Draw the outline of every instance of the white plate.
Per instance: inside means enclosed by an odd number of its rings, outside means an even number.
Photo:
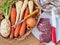
[[[57,37],[56,35],[57,41],[57,43],[60,39],[60,18],[55,19],[57,20],[57,28],[56,33]],[[38,30],[37,27],[35,27],[32,32],[33,35],[39,40],[40,37],[38,36],[41,34]],[[49,18],[52,19],[50,18],[51,16],[49,14],[45,13],[43,13],[41,17],[44,18]],[[52,41],[48,43],[45,44],[48,45],[54,45]],[[51,22],[51,20],[49,21]]]

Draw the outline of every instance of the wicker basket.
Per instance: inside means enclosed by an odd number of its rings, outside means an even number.
[[[32,29],[27,31],[28,32],[24,33],[26,34],[21,37],[13,38],[15,39],[3,38],[1,35],[0,38],[7,41],[11,43],[15,42],[15,40],[18,41],[20,41],[26,38],[32,31],[34,27]],[[40,19],[41,11],[39,4],[35,1],[37,0],[32,0],[34,1],[34,5],[37,7],[34,8],[38,9],[37,8],[39,9],[39,13],[37,15],[38,19],[37,20],[36,26],[37,25]]]

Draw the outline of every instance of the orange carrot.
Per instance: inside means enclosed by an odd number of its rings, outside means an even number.
[[[11,39],[12,39],[14,35],[14,30],[16,29],[12,28],[11,27],[10,38]]]
[[[26,22],[25,20],[22,24],[20,31],[20,36],[23,36],[25,34],[26,28]],[[28,14],[29,11],[27,6],[25,13],[25,17],[24,15],[25,18]]]
[[[16,38],[18,36],[20,28],[21,28],[21,25],[18,25],[15,30],[14,35]]]
[[[18,24],[15,30],[14,35],[16,38],[19,34],[19,32],[21,27],[21,23],[19,26]],[[24,12],[22,17],[23,19],[24,14]],[[17,21],[20,21],[20,17],[19,20]]]
[[[10,18],[11,22],[11,26],[14,25],[15,24],[16,16],[16,8],[14,7],[12,7],[11,12]],[[16,30],[12,27],[11,27],[10,38],[12,39],[14,35],[14,30]]]

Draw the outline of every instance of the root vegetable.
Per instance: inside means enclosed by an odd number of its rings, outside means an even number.
[[[34,12],[33,11],[33,1],[29,1],[28,4],[30,13]]]
[[[32,17],[28,19],[27,18],[26,24],[27,22],[27,26],[32,28],[33,27],[36,25],[36,21],[34,17],[33,19]]]
[[[26,22],[25,20],[22,24],[20,31],[20,36],[23,36],[25,34],[26,28]],[[27,6],[24,17],[26,17],[27,16],[29,11],[28,7]]]
[[[5,17],[1,22],[1,30],[0,31],[2,36],[4,37],[8,37],[10,33],[10,23],[9,19],[10,11],[9,11],[12,3],[10,2],[12,1],[7,0],[2,4],[1,3],[0,8],[3,12]]]
[[[21,25],[17,25],[16,29],[15,30],[14,35],[16,38],[19,34],[19,30],[20,32]]]
[[[36,10],[35,10],[23,19],[25,19],[25,20],[37,14],[39,11],[37,8]]]
[[[21,28],[21,24],[17,25],[17,27],[15,29],[14,35],[16,38],[19,34],[20,28]],[[23,13],[22,17],[23,19],[23,17],[25,13]],[[20,21],[20,17],[19,20],[17,21]]]
[[[17,13],[15,25],[17,23],[20,15],[21,10],[23,3],[22,1],[18,1],[16,4],[16,9]]]
[[[11,26],[13,25],[15,24],[16,18],[16,8],[14,7],[12,7],[11,10],[10,21],[11,19]],[[12,39],[14,35],[14,30],[15,30],[12,26],[11,28],[10,35],[11,40]]]
[[[14,29],[15,27],[23,22],[29,18],[37,14],[39,11],[37,8],[35,11],[34,11],[30,14],[25,17],[23,18],[25,19],[23,19],[14,25],[13,24]]]
[[[1,28],[0,32],[3,37],[8,37],[8,36],[10,33],[10,21],[7,19],[3,19],[1,22]]]
[[[28,2],[28,0],[25,0],[23,5],[21,9],[19,20],[19,22],[22,18],[24,14],[23,14],[25,9],[26,9]],[[21,25],[17,25],[17,27],[16,27],[14,36],[17,37],[19,33]]]
[[[20,21],[22,18],[22,16],[28,4],[28,0],[24,0],[24,2],[21,10],[20,17]]]

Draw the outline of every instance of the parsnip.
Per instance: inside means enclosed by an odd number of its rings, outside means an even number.
[[[18,21],[18,20],[21,10],[23,3],[22,1],[18,1],[16,4],[16,9],[17,13],[15,25]]]
[[[33,1],[29,1],[28,4],[30,14],[31,12],[32,14],[33,8]]]
[[[22,18],[23,13],[26,8],[28,4],[28,0],[24,0],[24,3],[21,10],[20,17],[20,21]]]

